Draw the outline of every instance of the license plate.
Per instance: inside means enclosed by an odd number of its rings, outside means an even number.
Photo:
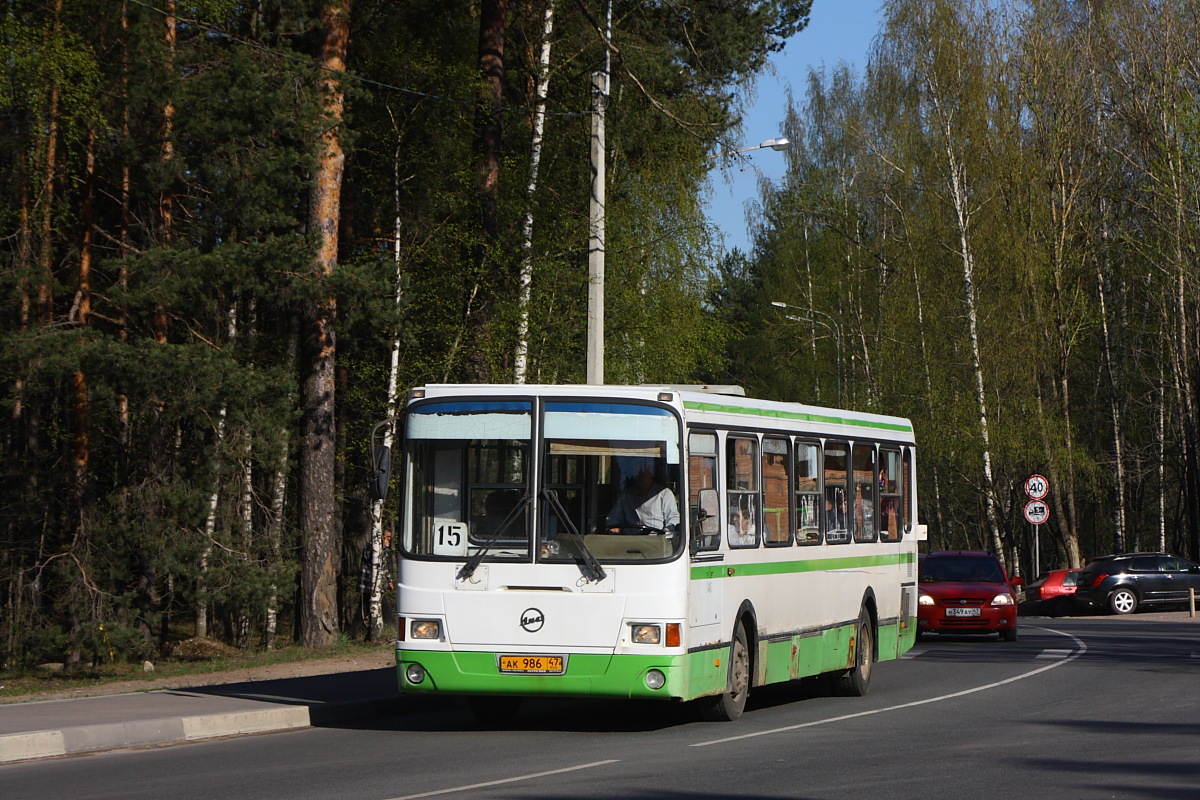
[[[946,615],[949,617],[977,617],[981,616],[981,609],[978,607],[951,607],[946,609]]]
[[[565,667],[564,656],[500,655],[499,660],[499,672],[504,673],[531,674],[563,674]]]

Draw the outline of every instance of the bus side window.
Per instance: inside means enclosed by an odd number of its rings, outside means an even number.
[[[877,539],[875,454],[874,445],[868,444],[854,444],[853,452],[854,511],[853,515],[855,540],[861,542],[873,542]]]
[[[824,458],[824,489],[825,493],[824,526],[826,542],[830,544],[844,544],[849,542],[847,495],[847,478],[849,466],[849,450],[847,444],[839,442],[826,443]]]
[[[912,449],[906,447],[903,452],[902,493],[902,509],[903,515],[901,521],[902,529],[906,532],[912,530],[913,522],[911,509],[913,508],[914,501],[912,463]]]
[[[728,542],[731,547],[754,547],[758,546],[760,525],[759,508],[758,444],[756,439],[730,436],[726,444],[726,473],[727,505],[730,515],[728,522]]]
[[[705,533],[702,529],[702,521],[700,495],[702,490],[716,490],[717,438],[713,433],[691,432],[688,438],[689,451],[688,460],[688,486],[690,539],[695,551],[716,550],[720,543],[719,525],[716,533]],[[718,509],[705,510],[713,514],[719,514]],[[712,529],[711,523],[707,528]]]
[[[880,506],[880,538],[884,541],[900,541],[903,529],[903,475],[900,462],[900,451],[881,448],[880,455],[879,478]]]
[[[820,544],[821,540],[821,524],[823,513],[822,509],[820,479],[821,449],[819,443],[813,443],[798,441],[796,445],[796,477],[795,492],[796,520],[795,539],[797,544],[804,545]]]
[[[767,437],[763,439],[761,464],[763,493],[763,542],[769,546],[790,545],[792,533],[790,493],[790,464],[789,441],[783,438]]]

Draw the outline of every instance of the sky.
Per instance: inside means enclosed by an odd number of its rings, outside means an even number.
[[[773,54],[774,74],[764,75],[757,80],[755,102],[743,118],[743,148],[781,136],[789,86],[798,104],[802,103],[809,69],[819,69],[823,63],[829,70],[843,61],[861,73],[865,67],[868,50],[879,29],[881,0],[813,0],[809,26],[788,41],[783,51]],[[726,251],[736,248],[749,252],[745,210],[746,202],[757,199],[759,175],[778,182],[785,173],[784,153],[765,148],[745,154],[730,168],[711,172],[712,191],[708,203],[708,218],[721,230]]]

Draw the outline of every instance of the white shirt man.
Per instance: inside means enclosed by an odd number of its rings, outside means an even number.
[[[680,519],[676,497],[671,490],[656,481],[653,466],[649,464],[643,464],[634,478],[628,483],[606,518],[606,525],[609,533],[631,533],[639,531],[629,530],[643,527],[670,532],[675,531]]]

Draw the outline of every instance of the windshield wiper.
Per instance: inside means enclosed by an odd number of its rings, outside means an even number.
[[[557,496],[557,492],[553,490],[543,489],[541,494],[566,527],[568,533],[572,534],[577,538],[582,559],[593,580],[598,583],[606,578],[606,573],[601,564],[584,542],[584,538],[575,527],[572,520],[563,507]]]
[[[511,525],[529,503],[531,498],[527,491],[504,518],[494,531],[487,536],[477,550],[464,564],[457,574],[455,579],[466,580],[471,577],[491,547]]]

